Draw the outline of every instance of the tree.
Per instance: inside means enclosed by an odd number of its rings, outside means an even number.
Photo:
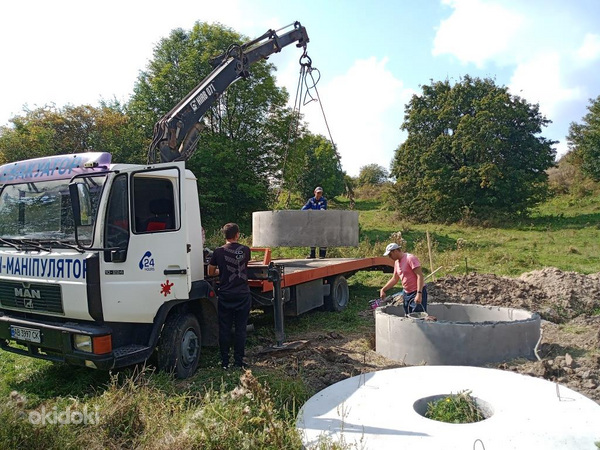
[[[202,213],[209,222],[215,223],[249,220],[251,212],[268,208],[272,199],[269,183],[280,175],[283,158],[286,126],[290,113],[286,106],[288,96],[286,91],[277,87],[273,75],[274,65],[261,60],[250,67],[251,76],[230,86],[205,116],[204,121],[207,126],[198,144],[199,150],[188,160],[187,165],[198,177]],[[128,108],[141,128],[145,130],[149,143],[154,123],[174,106],[203,79],[212,71],[210,59],[226,51],[230,44],[241,42],[242,38],[229,28],[197,22],[191,31],[175,30],[158,44],[154,51],[154,58],[138,79]]]
[[[297,183],[298,192],[305,198],[312,197],[316,186],[320,186],[324,189],[324,193],[327,198],[331,198],[345,193],[345,186],[344,173],[341,167],[340,157],[331,142],[321,135],[315,135],[308,133],[300,138],[299,147],[303,158],[303,162]]]
[[[359,173],[357,184],[360,186],[367,185],[381,185],[388,179],[389,175],[388,171],[383,167],[374,163],[367,165],[361,167]]]
[[[402,128],[408,132],[408,139],[396,149],[391,172],[396,179],[394,199],[406,217],[422,221],[457,221],[469,216],[481,220],[513,217],[526,214],[527,210],[547,196],[547,169],[553,165],[555,153],[552,146],[555,142],[540,136],[542,128],[551,122],[539,112],[539,106],[529,104],[522,98],[510,95],[506,87],[499,87],[490,79],[482,79],[466,76],[452,87],[448,81],[423,86],[421,95],[414,95],[408,104]]]
[[[101,151],[113,153],[113,159],[122,162],[141,162],[144,142],[142,134],[130,123],[129,118],[121,106],[116,103],[101,103],[99,108],[88,105],[76,106],[68,105],[60,109],[51,105],[31,110],[25,110],[25,114],[9,119],[12,126],[0,128],[0,152],[6,161],[15,161],[51,155],[92,151]]]
[[[594,100],[590,99],[589,111],[583,118],[583,124],[571,123],[567,139],[570,148],[581,162],[581,169],[583,173],[591,178],[595,181],[600,181],[600,96]]]

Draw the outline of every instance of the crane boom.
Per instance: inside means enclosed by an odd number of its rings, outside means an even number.
[[[276,31],[269,30],[261,36],[243,45],[231,45],[227,51],[213,61],[214,70],[204,79],[170,111],[155,124],[153,139],[148,152],[148,163],[157,162],[157,156],[160,156],[160,162],[185,161],[193,154],[203,128],[202,118],[223,92],[235,81],[249,76],[249,66],[262,59],[266,59],[272,54],[293,43],[297,43],[296,46],[305,48],[309,40],[306,30],[299,22],[295,22],[292,30],[278,36]]]

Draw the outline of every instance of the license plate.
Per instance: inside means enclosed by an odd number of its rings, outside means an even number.
[[[14,326],[10,327],[11,338],[19,340],[37,343],[41,343],[41,335],[40,330],[22,327]]]

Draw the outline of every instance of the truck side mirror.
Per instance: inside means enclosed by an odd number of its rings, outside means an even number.
[[[73,182],[69,184],[69,189],[74,221],[76,227],[93,225],[93,220],[91,198],[88,186],[84,183]]]

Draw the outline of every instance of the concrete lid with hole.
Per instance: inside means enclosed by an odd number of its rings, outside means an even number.
[[[600,442],[600,405],[573,390],[549,381],[502,370],[465,366],[414,366],[380,371],[352,377],[330,386],[309,399],[298,414],[297,427],[303,437],[304,447],[311,449],[325,444],[340,443],[348,448],[375,449],[475,449],[496,450],[541,448],[546,449],[595,449],[595,442]],[[473,397],[484,406],[487,418],[479,422],[466,424],[452,424],[431,420],[423,416],[424,399],[458,393],[469,389]]]

